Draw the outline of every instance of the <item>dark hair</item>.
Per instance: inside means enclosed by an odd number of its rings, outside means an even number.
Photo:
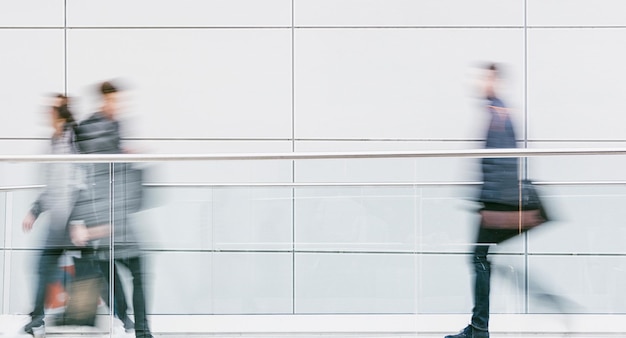
[[[103,82],[100,87],[100,93],[103,95],[114,93],[118,92],[118,88],[108,81],[104,82]]]
[[[66,124],[71,124],[75,122],[75,120],[67,104],[62,104],[61,106],[56,108],[57,113],[59,118],[60,118],[64,120]]]
[[[489,63],[484,67],[491,72],[492,70],[497,78],[502,78],[503,73],[502,72],[502,68],[500,64],[494,63]]]
[[[59,93],[54,93],[50,95],[50,96],[54,98],[60,99],[60,102],[59,106],[64,105],[69,105],[69,101],[70,101],[69,97],[63,94]]]
[[[73,115],[69,109],[70,98],[64,94],[58,93],[50,95],[55,98],[60,99],[60,102],[58,106],[54,106],[52,107],[56,113],[58,117],[64,120],[66,124],[70,124],[75,122]]]

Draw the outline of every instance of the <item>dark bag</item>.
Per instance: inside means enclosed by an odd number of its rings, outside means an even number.
[[[482,210],[480,211],[481,217],[481,225],[483,228],[498,229],[526,230],[540,225],[547,221],[542,215],[541,210],[502,211]]]
[[[518,208],[512,211],[486,210],[480,210],[481,220],[481,225],[483,228],[498,229],[505,229],[526,230],[540,225],[549,220],[548,216],[545,210],[544,206],[534,185],[530,180],[524,180],[520,182],[520,186],[518,202],[510,206]]]
[[[68,299],[65,310],[60,325],[95,326],[95,322],[98,304],[100,300],[100,291],[102,287],[102,275],[97,267],[93,257],[88,257],[80,258],[74,257],[75,277],[70,286],[68,292]]]
[[[533,183],[529,180],[522,180],[521,183],[520,201],[520,205],[522,210],[539,210],[543,207],[538,193]]]

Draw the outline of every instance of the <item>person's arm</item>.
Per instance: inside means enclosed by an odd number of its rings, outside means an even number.
[[[47,198],[47,191],[44,191],[33,204],[33,205],[23,220],[22,225],[23,232],[27,232],[31,231],[33,227],[36,220],[42,212],[44,212],[47,208],[44,202]]]
[[[98,239],[108,237],[110,236],[111,226],[107,224],[87,228],[84,224],[72,224],[70,228],[70,235],[72,243],[77,246],[80,247],[86,246],[89,241]]]
[[[24,232],[28,232],[32,230],[34,224],[37,217],[30,211],[29,211],[23,220],[22,224],[22,228]]]

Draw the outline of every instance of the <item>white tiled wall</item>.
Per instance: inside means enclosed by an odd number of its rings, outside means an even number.
[[[622,128],[626,103],[623,99],[623,89],[626,85],[626,71],[621,64],[626,55],[626,51],[619,42],[626,38],[626,28],[600,28],[596,29],[580,28],[533,28],[528,31],[528,130],[530,139],[549,140],[624,140],[624,134]]]
[[[491,0],[482,0],[469,2],[461,0],[420,1],[404,0],[294,0],[295,16],[295,22],[297,26],[354,26],[375,27],[398,26],[461,26],[465,27],[486,26],[522,26],[524,19],[524,1],[520,0],[503,1]]]
[[[595,1],[579,0],[527,0],[527,23],[531,26],[546,26],[550,27],[569,26],[597,27],[616,26],[624,26],[624,22],[621,13],[624,9],[624,3],[619,0],[599,0]]]
[[[79,0],[67,0],[67,10],[68,26],[73,27],[217,27],[262,27],[291,26],[291,0],[185,0],[173,2],[168,0],[142,0],[129,2],[121,0],[116,0],[104,2],[87,2]]]
[[[482,111],[477,110],[480,103],[475,95],[477,90],[474,67],[487,60],[497,60],[507,63],[507,70],[514,80],[523,77],[523,29],[345,29],[333,28],[329,29],[305,29],[295,32],[295,133],[297,138],[364,139],[463,139],[478,137],[477,130],[482,131]],[[515,81],[507,98],[511,105],[518,107],[523,103],[523,82]]]
[[[171,29],[144,30],[140,29],[108,29],[88,30],[77,29],[68,32],[68,90],[87,96],[95,92],[94,84],[109,77],[120,78],[132,89],[133,114],[136,118],[136,136],[151,138],[163,137],[176,138],[285,138],[291,137],[291,35],[289,29],[237,29],[233,30]],[[97,107],[80,106],[90,112]]]
[[[3,79],[0,83],[0,99],[3,104],[4,113],[0,115],[0,134],[2,138],[18,138],[45,137],[49,132],[47,128],[48,118],[44,105],[49,103],[42,97],[53,92],[62,92],[64,88],[64,42],[62,29],[0,29],[0,44],[3,48],[0,60],[0,75]],[[12,149],[3,147],[1,152],[5,155]]]
[[[206,0],[160,1],[0,0],[0,102],[4,103],[0,121],[0,154],[42,153],[49,135],[43,97],[50,92],[66,92],[75,97],[75,112],[81,119],[99,108],[95,87],[102,80],[117,79],[128,90],[122,108],[129,148],[148,153],[236,153],[466,149],[480,148],[487,118],[479,98],[478,67],[491,60],[505,65],[502,97],[512,107],[517,135],[532,148],[571,147],[621,147],[623,142],[625,70],[623,1],[545,0]],[[170,188],[150,187],[148,209],[138,215],[149,255],[151,313],[185,314],[232,313],[467,313],[471,308],[467,256],[477,230],[473,186],[456,185],[427,187]],[[496,249],[508,278],[549,265],[585,266],[592,278],[566,289],[586,312],[625,312],[619,302],[598,303],[598,299],[623,298],[625,293],[596,274],[603,270],[615,285],[622,281],[620,213],[621,187],[548,186],[544,191],[556,218],[550,227],[534,231]],[[479,180],[477,159],[427,159],[163,163],[150,165],[148,183],[225,183],[466,182]],[[556,157],[529,160],[529,177],[544,182],[624,180],[623,157]],[[43,234],[45,219],[39,221],[40,232],[25,236],[18,227],[36,191],[11,194],[13,223],[0,234],[15,252],[10,266],[2,266],[4,274],[17,271]],[[496,281],[494,312],[525,312],[524,298],[533,292]],[[0,165],[2,187],[42,182],[32,164]],[[12,276],[9,312],[28,312],[31,279],[24,273]],[[568,283],[568,275],[553,272],[555,283]],[[590,259],[563,256],[573,253],[592,255]],[[528,311],[545,310],[530,300]],[[614,255],[609,262],[594,254]],[[525,252],[532,254],[525,267]]]
[[[64,0],[37,0],[9,1],[5,0],[0,2],[0,27],[7,27],[11,28],[22,27],[63,27],[64,23]]]

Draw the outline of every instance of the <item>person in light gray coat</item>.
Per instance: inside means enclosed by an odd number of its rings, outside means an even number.
[[[40,332],[45,331],[44,322],[44,310],[47,287],[54,279],[59,270],[58,260],[71,245],[67,231],[68,220],[82,183],[79,167],[71,163],[48,163],[45,168],[45,178],[46,186],[32,206],[22,222],[22,227],[25,232],[30,232],[36,223],[37,218],[46,211],[49,216],[49,221],[44,246],[39,257],[37,272],[38,280],[35,296],[34,309],[31,315],[31,321],[22,328],[27,333],[34,335],[34,331]],[[50,109],[50,123],[54,130],[50,145],[50,153],[55,154],[70,154],[75,153],[73,142],[74,137],[73,128],[75,124],[73,116],[68,107],[68,98],[61,93],[53,97],[53,102]]]

